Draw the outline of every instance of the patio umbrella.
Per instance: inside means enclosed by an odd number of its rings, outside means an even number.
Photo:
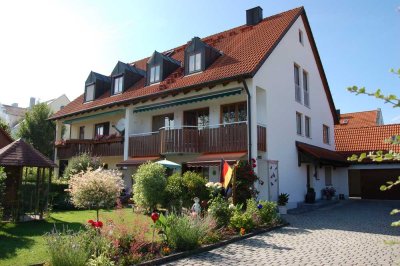
[[[157,163],[158,163],[168,168],[175,169],[181,168],[181,165],[178,164],[174,162],[164,159],[156,162]]]

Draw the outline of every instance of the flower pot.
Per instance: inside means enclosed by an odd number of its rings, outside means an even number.
[[[282,206],[278,206],[279,212],[279,214],[287,214],[287,209],[286,205]]]
[[[308,203],[315,203],[316,193],[314,192],[307,192],[307,193],[305,197],[305,202]]]

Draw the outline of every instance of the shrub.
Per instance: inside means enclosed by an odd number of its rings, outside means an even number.
[[[208,209],[208,213],[216,220],[217,226],[218,228],[224,227],[228,225],[233,211],[230,207],[229,209],[229,203],[221,196],[217,196],[217,197],[211,200],[210,199],[210,204]]]
[[[253,169],[256,167],[256,162],[253,158],[251,163],[247,161],[240,161],[239,164],[235,167],[236,175],[236,193],[235,204],[237,203],[242,204],[246,204],[247,199],[254,198],[257,196],[258,192],[255,188],[254,185],[256,181],[260,182],[259,178],[258,178]]]
[[[2,204],[4,199],[6,188],[6,183],[5,185],[6,179],[7,177],[3,167],[0,167],[0,223],[3,217],[3,209],[4,211]]]
[[[212,182],[205,183],[209,193],[209,198],[212,199],[221,195],[222,189],[223,188],[221,183],[217,182],[213,183],[214,182]]]
[[[149,210],[155,209],[158,204],[162,204],[164,199],[164,193],[166,185],[166,175],[164,166],[160,165],[160,164],[148,162],[149,163],[142,164],[137,171],[133,176],[135,183],[133,186],[133,198],[136,204],[140,207],[145,208]]]
[[[245,213],[249,215],[252,219],[254,226],[259,226],[263,223],[261,217],[260,211],[258,207],[258,204],[254,198],[253,198],[246,200],[246,209]],[[247,228],[245,228],[246,230],[247,232]]]
[[[167,182],[165,190],[165,204],[168,208],[171,211],[175,211],[179,213],[181,212],[183,201],[182,201],[185,195],[185,188],[182,176],[178,173],[176,173],[171,176],[167,178]]]
[[[288,202],[289,198],[289,194],[285,193],[281,193],[278,197],[278,205],[281,206],[285,206]]]
[[[120,194],[120,192],[123,187],[123,181],[119,172],[112,170],[103,170],[99,169],[94,171],[90,169],[86,172],[81,172],[72,176],[69,182],[69,192],[71,196],[72,203],[79,208],[92,208],[96,210],[97,214],[97,221],[98,219],[98,212],[100,208],[109,208],[114,206]]]
[[[184,199],[184,204],[186,207],[190,207],[193,203],[193,198],[197,197],[201,200],[200,201],[204,200],[208,200],[208,191],[206,185],[206,181],[202,176],[197,173],[189,171],[183,174],[183,181],[185,188],[186,186],[186,191]]]
[[[258,207],[263,224],[269,225],[273,223],[278,218],[276,209],[277,205],[275,202],[263,201],[259,201]]]
[[[65,169],[63,176],[65,178],[69,178],[72,176],[81,172],[85,172],[90,168],[95,170],[101,167],[102,167],[102,163],[100,162],[99,158],[95,157],[91,157],[88,153],[84,153],[78,156],[74,157],[72,157],[69,161],[67,166]]]
[[[191,250],[199,247],[202,242],[206,237],[215,227],[215,223],[209,215],[203,218],[199,217],[193,217],[186,215],[178,215],[172,214],[167,217],[161,215],[159,220],[157,221],[157,225],[162,228],[162,231],[169,246],[179,251]]]
[[[249,231],[254,228],[255,225],[254,224],[253,219],[250,213],[246,212],[243,212],[239,209],[235,209],[230,221],[229,225],[235,230],[238,231],[242,228],[246,229],[245,230],[245,231]]]

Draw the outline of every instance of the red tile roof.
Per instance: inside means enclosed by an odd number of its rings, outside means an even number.
[[[391,137],[396,135],[400,135],[400,124],[392,124],[390,125],[386,125],[366,127],[354,128],[341,128],[339,127],[335,128],[335,140],[336,150],[346,155],[357,154],[364,152],[373,151],[385,151],[392,150],[400,153],[400,145],[391,145],[385,142],[386,139],[390,139]]]
[[[305,12],[304,8],[300,7],[264,19],[258,24],[254,26],[243,25],[224,32],[218,33],[202,39],[206,43],[223,52],[223,55],[218,58],[215,62],[204,71],[196,75],[184,76],[184,71],[181,66],[165,80],[159,84],[149,86],[145,86],[145,78],[143,78],[122,94],[110,97],[110,90],[93,102],[83,103],[83,94],[55,114],[52,119],[61,118],[89,111],[97,110],[112,106],[130,103],[136,103],[145,98],[160,96],[187,90],[211,86],[221,83],[249,78],[253,77],[258,70],[282,38],[299,16],[303,18],[324,86],[333,117],[337,119],[334,105],[318,53]],[[184,51],[186,44],[173,49],[174,51],[171,57],[182,62],[184,61]],[[145,70],[148,57],[133,63],[136,67]]]
[[[29,144],[20,139],[19,139],[0,149],[0,166],[16,166],[37,167],[41,167],[52,168],[57,166],[52,161],[46,157],[34,148]]]
[[[368,111],[349,113],[341,114],[340,117],[340,124],[335,127],[342,128],[365,127],[368,126],[377,126],[379,121],[380,111],[378,110],[371,110],[373,111]]]

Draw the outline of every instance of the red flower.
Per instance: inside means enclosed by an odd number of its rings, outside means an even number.
[[[159,218],[159,214],[157,212],[153,212],[151,215],[151,219],[152,219],[155,224],[156,222]]]
[[[251,160],[254,165],[256,162],[256,161],[253,157]]]
[[[87,221],[89,222],[88,223],[92,225],[93,225],[94,221],[91,219]]]
[[[252,166],[254,169],[256,166],[256,164],[254,162]]]
[[[96,227],[98,228],[102,228],[103,227],[103,223],[100,221],[98,221]]]

